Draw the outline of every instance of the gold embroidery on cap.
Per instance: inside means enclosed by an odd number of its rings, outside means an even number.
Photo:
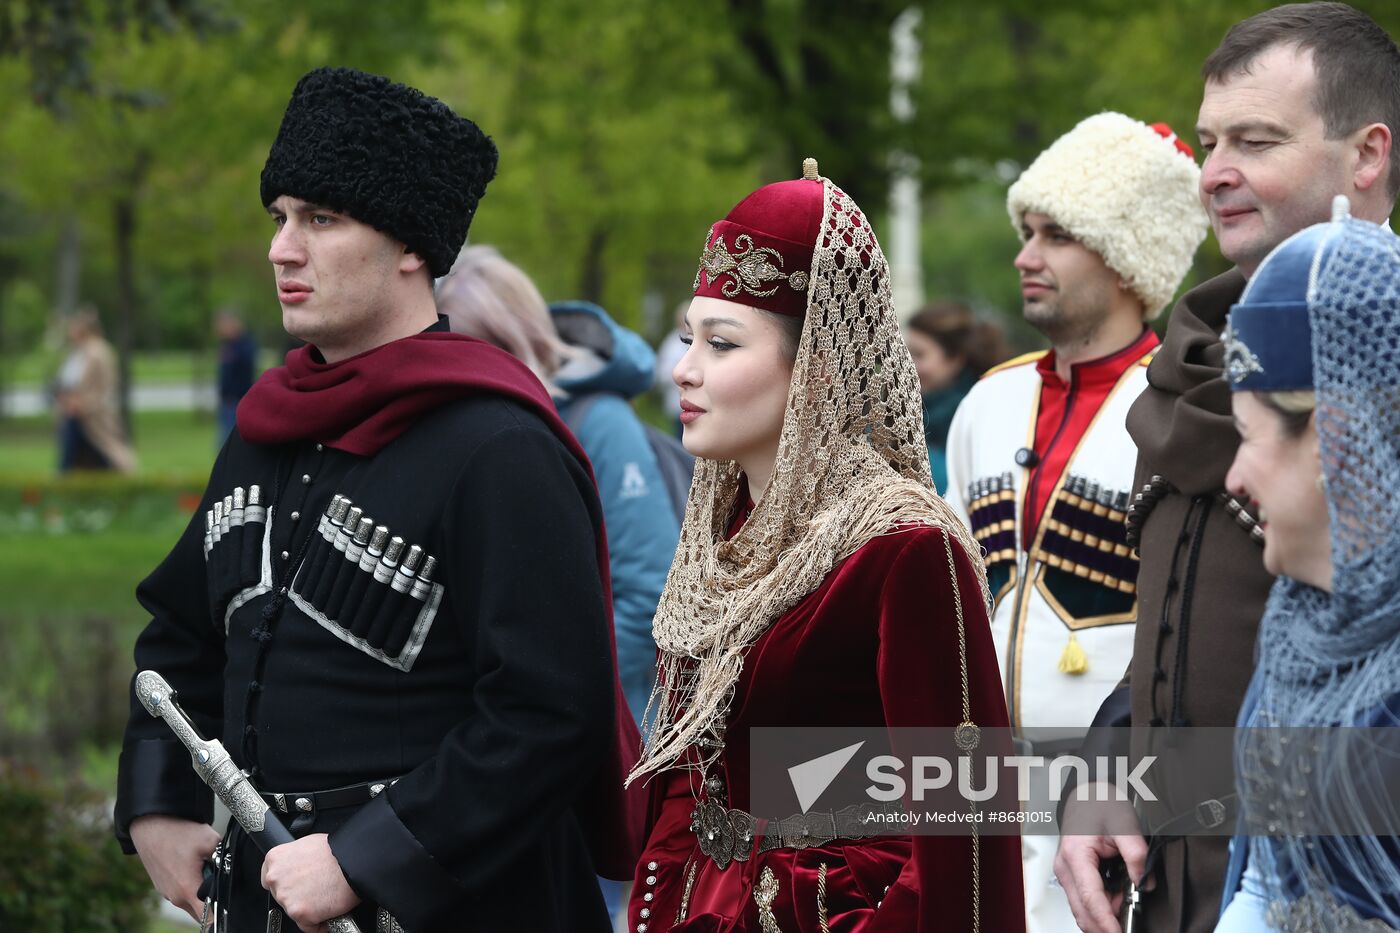
[[[778,291],[779,284],[764,288],[770,282],[786,281],[794,291],[805,292],[809,279],[808,273],[800,269],[789,274],[782,271],[783,257],[777,249],[757,246],[749,234],[739,234],[734,241],[734,252],[730,251],[722,235],[715,238],[713,244],[703,250],[694,286],[698,290],[702,281],[702,275],[712,283],[728,276],[720,290],[726,298],[735,298],[742,292],[758,297],[770,297]]]

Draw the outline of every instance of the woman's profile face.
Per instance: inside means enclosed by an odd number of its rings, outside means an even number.
[[[1294,437],[1287,432],[1282,416],[1259,399],[1254,392],[1234,392],[1232,398],[1234,417],[1241,441],[1225,482],[1231,494],[1257,502],[1264,539],[1264,566],[1273,575],[1285,575],[1312,585],[1330,584],[1330,570],[1329,520],[1325,497],[1320,486],[1321,468],[1317,434],[1312,421],[1302,434]]]
[[[684,445],[690,453],[706,459],[739,461],[740,466],[769,464],[775,459],[786,410],[793,368],[782,327],[773,316],[738,303],[702,296],[693,299],[685,316],[682,338],[689,348],[673,370],[673,378],[680,390]]]

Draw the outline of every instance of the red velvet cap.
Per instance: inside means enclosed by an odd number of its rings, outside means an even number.
[[[694,294],[727,300],[778,313],[797,316],[805,315],[812,259],[823,216],[824,199],[823,184],[817,177],[815,160],[806,160],[803,179],[772,183],[751,193],[710,229],[694,285]]]

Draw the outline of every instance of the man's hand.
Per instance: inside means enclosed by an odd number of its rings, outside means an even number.
[[[1085,933],[1122,933],[1117,918],[1125,895],[1123,891],[1107,892],[1101,870],[1104,863],[1119,856],[1125,861],[1129,880],[1141,880],[1140,889],[1151,890],[1153,879],[1143,879],[1147,854],[1147,843],[1137,828],[1137,817],[1129,802],[1113,800],[1114,785],[1095,784],[1082,788],[1088,799],[1072,799],[1065,804],[1062,823],[1063,830],[1054,864],[1054,873],[1066,893],[1075,920]]]
[[[219,842],[219,835],[209,824],[163,815],[145,815],[132,820],[129,829],[132,842],[154,886],[165,899],[190,915],[197,923],[200,919],[203,905],[197,893],[202,881],[202,866]]]
[[[310,835],[296,841],[272,848],[265,858],[262,868],[262,886],[269,891],[291,920],[305,933],[320,933],[326,921],[346,913],[361,902],[347,882],[328,844],[328,836],[323,833]]]

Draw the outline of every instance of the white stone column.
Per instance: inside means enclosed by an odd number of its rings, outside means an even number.
[[[900,321],[906,320],[922,306],[924,297],[921,257],[921,205],[918,157],[910,152],[899,150],[890,153],[890,217],[886,252],[891,268],[891,285],[896,313]],[[924,15],[919,7],[911,6],[894,19],[891,28],[891,111],[897,122],[908,124],[916,111],[909,89],[919,80],[921,66],[921,49],[918,33]]]

